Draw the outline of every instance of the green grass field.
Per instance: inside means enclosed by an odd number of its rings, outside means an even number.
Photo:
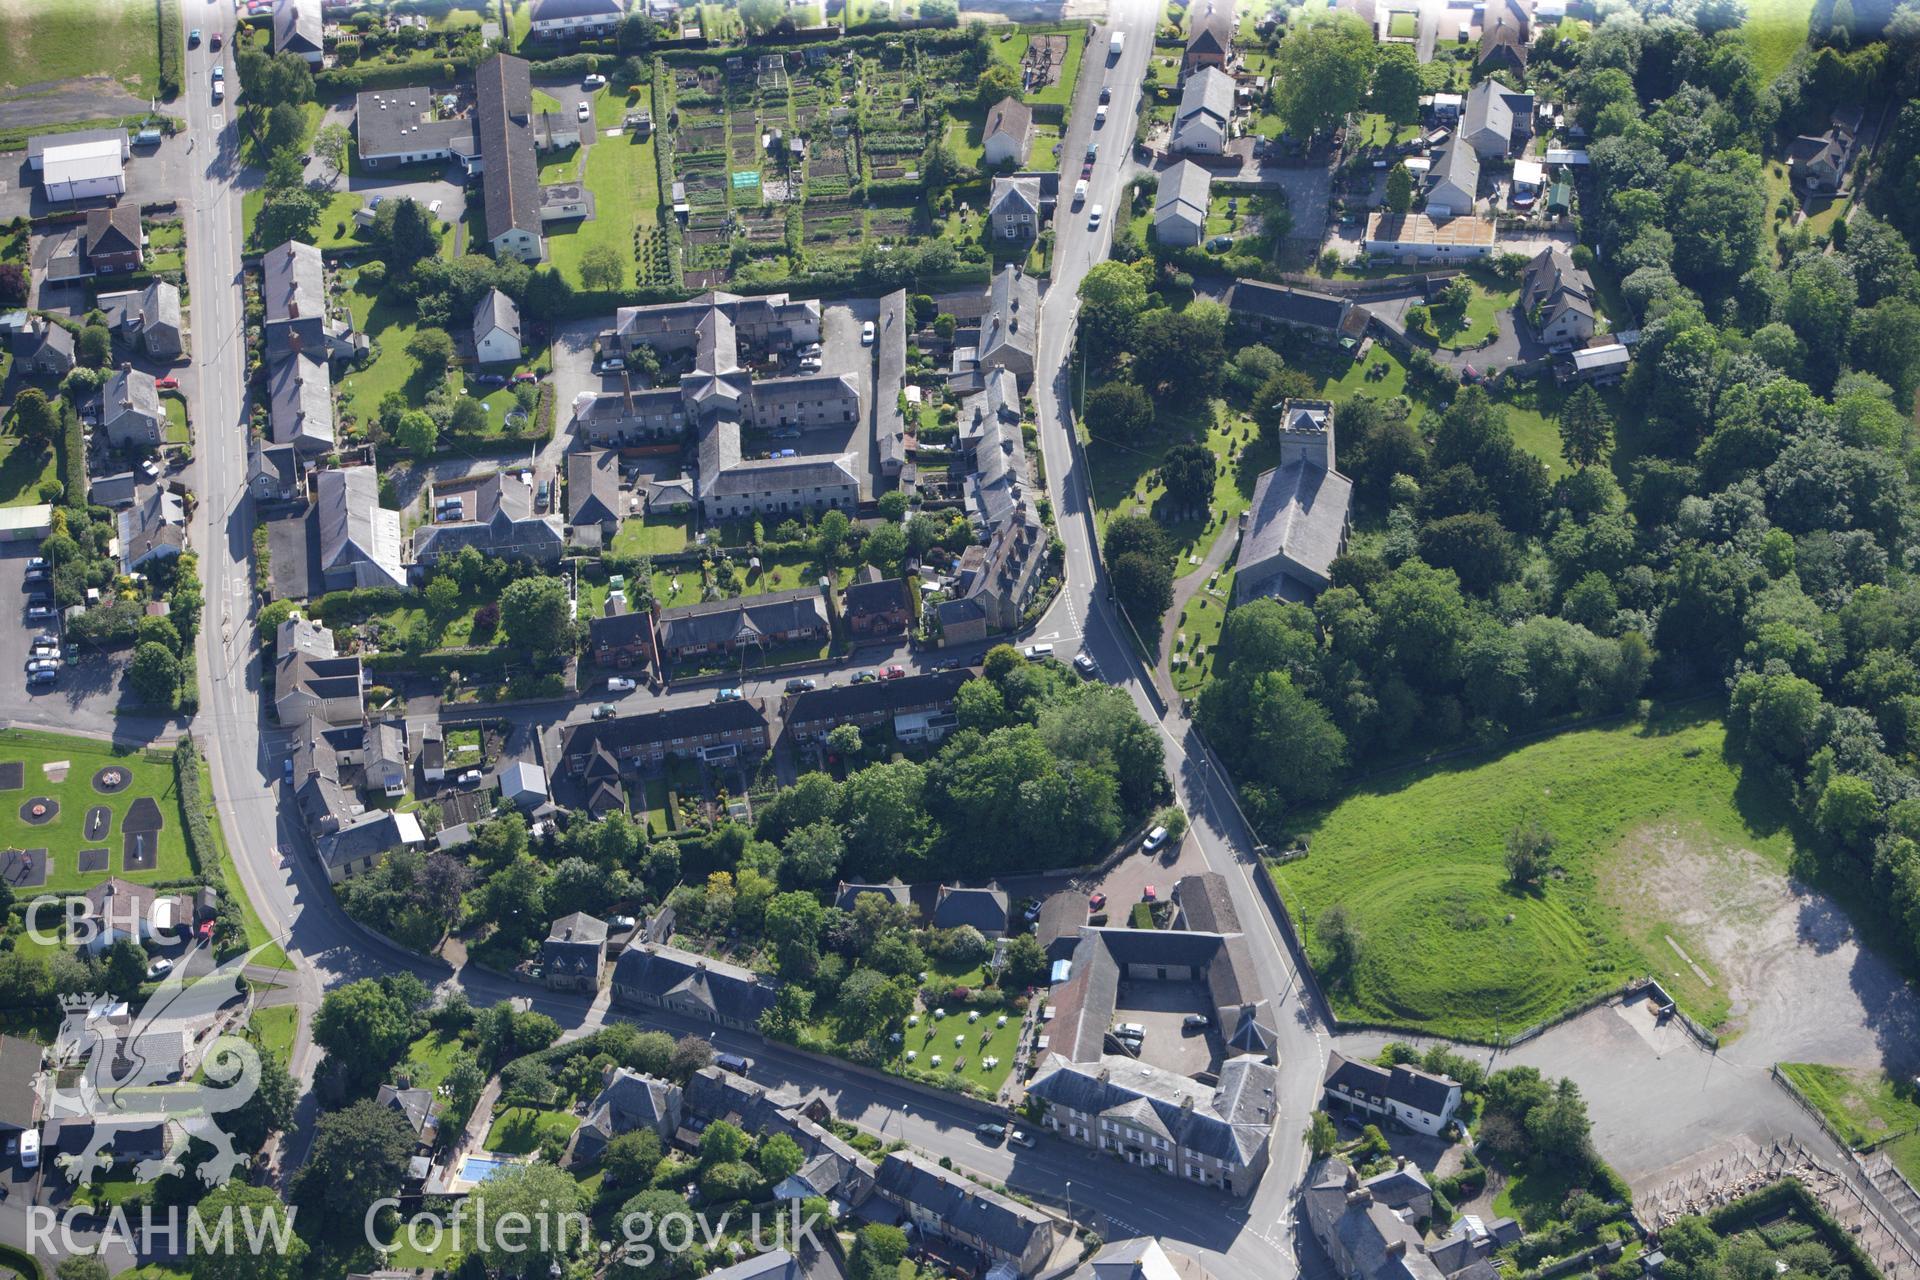
[[[28,86],[71,87],[71,83],[106,75],[137,99],[149,99],[159,93],[158,9],[150,0],[5,0],[0,3],[0,98],[12,98]],[[169,8],[169,16],[177,21],[177,11]]]
[[[413,1087],[436,1089],[450,1073],[463,1046],[457,1036],[448,1036],[438,1032],[430,1032],[410,1045],[404,1063],[404,1069],[409,1076]]]
[[[1340,1016],[1484,1041],[1521,1030],[1631,977],[1675,967],[1663,939],[1683,932],[1663,922],[1657,902],[1621,903],[1614,877],[1628,872],[1617,856],[1635,835],[1657,828],[1685,835],[1690,857],[1718,847],[1745,847],[1784,868],[1793,852],[1776,800],[1742,790],[1735,768],[1723,755],[1725,728],[1703,708],[1681,708],[1644,725],[1572,731],[1518,749],[1398,772],[1365,783],[1332,808],[1303,816],[1295,829],[1311,839],[1311,856],[1273,871],[1282,895],[1304,934],[1336,902],[1344,905],[1365,941],[1351,977],[1328,985]],[[1504,867],[1504,840],[1516,826],[1537,818],[1555,837],[1557,871],[1537,893],[1510,890]],[[1683,981],[1675,994],[1695,1016],[1712,1025],[1726,1013],[1726,988]]]
[[[553,1135],[564,1141],[579,1127],[580,1118],[566,1111],[543,1110],[525,1107],[512,1107],[496,1112],[483,1144],[485,1150],[504,1155],[527,1155],[538,1149],[543,1138]]]
[[[16,728],[0,729],[0,761],[24,764],[24,786],[17,792],[0,793],[0,846],[9,849],[46,849],[52,866],[44,889],[57,892],[81,890],[115,875],[141,883],[182,880],[194,873],[187,856],[170,752],[120,749],[108,743]],[[158,854],[153,868],[145,871],[123,872],[121,824],[134,800],[143,797],[156,801],[164,824],[154,842]],[[107,797],[93,790],[92,778],[97,771],[108,766],[129,770],[134,780],[126,790]],[[87,809],[97,804],[111,807],[114,817],[107,837],[91,843],[82,836]],[[50,822],[34,827],[18,816],[22,805],[39,797],[56,801],[60,810]],[[77,870],[77,854],[84,848],[105,846],[111,849],[108,870],[83,874]],[[63,782],[50,782],[42,766],[66,761],[69,769]],[[16,884],[16,892],[25,898],[34,889]]]
[[[1066,105],[1071,101],[1072,92],[1085,49],[1086,37],[1084,26],[1058,25],[1024,28],[1005,42],[993,37],[989,42],[993,57],[1017,70],[1035,34],[1067,34],[1069,42],[1058,79],[1039,91],[1025,95],[1024,100],[1030,104]]]
[[[1904,1087],[1883,1072],[1805,1063],[1780,1063],[1779,1069],[1819,1111],[1850,1146],[1862,1149],[1893,1136],[1920,1129],[1920,1102],[1909,1085]]]
[[[45,481],[58,479],[57,455],[53,449],[42,446],[24,445],[16,436],[0,436],[0,507],[28,506],[40,503],[39,486]]]
[[[250,1021],[250,1030],[262,1050],[273,1053],[285,1066],[289,1061],[298,1026],[298,1005],[285,1004],[256,1009]]]
[[[623,287],[635,284],[636,265],[634,228],[656,225],[660,198],[657,167],[651,138],[643,141],[628,133],[618,138],[601,138],[586,149],[584,182],[594,195],[595,217],[549,235],[548,246],[554,264],[571,283],[578,284],[580,261],[591,247],[603,244],[612,246],[620,254],[623,265]]]
[[[1743,34],[1752,52],[1756,69],[1763,82],[1770,82],[1786,68],[1796,50],[1805,42],[1813,6],[1812,0],[1750,0]]]

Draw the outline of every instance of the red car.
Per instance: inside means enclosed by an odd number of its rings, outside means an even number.
[[[1105,906],[1107,900],[1105,894],[1101,892],[1096,892],[1090,895],[1088,902],[1089,909],[1096,912]]]
[[[1089,179],[1092,177],[1094,166],[1092,162],[1088,161],[1083,166],[1081,174],[1081,179]]]
[[[513,375],[512,381],[517,384],[537,382],[537,375],[530,371],[522,371]]]
[[[1143,901],[1152,902],[1156,900],[1157,896],[1157,891],[1154,885],[1149,884],[1144,887],[1143,892]]]
[[[178,385],[177,379],[171,376],[168,376],[155,379],[155,384],[156,388],[164,390],[177,389]]]
[[[882,679],[894,679],[904,677],[906,674],[904,667],[896,664],[885,668],[882,673]]]
[[[212,34],[210,41],[210,49],[216,52],[222,48],[223,41],[223,37],[221,33],[217,31]]]

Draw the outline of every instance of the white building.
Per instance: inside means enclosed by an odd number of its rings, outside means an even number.
[[[472,327],[472,333],[477,362],[482,363],[517,363],[522,357],[521,320],[517,307],[509,297],[497,289],[490,289],[477,306]]]
[[[124,172],[124,144],[108,137],[98,140],[45,147],[42,154],[41,169],[43,189],[49,202],[72,201],[120,196],[126,192]]]
[[[1230,76],[1214,67],[1206,67],[1188,78],[1173,125],[1171,150],[1177,153],[1217,155],[1224,153],[1229,136],[1234,94],[1234,82]]]
[[[532,8],[530,28],[531,34],[535,39],[553,39],[602,35],[612,32],[624,16],[624,7],[621,0],[535,0]]]
[[[1329,1109],[1340,1107],[1369,1116],[1389,1120],[1420,1133],[1436,1137],[1446,1128],[1460,1105],[1462,1089],[1458,1082],[1403,1064],[1387,1068],[1363,1061],[1350,1060],[1334,1051],[1323,1084],[1324,1100]]]

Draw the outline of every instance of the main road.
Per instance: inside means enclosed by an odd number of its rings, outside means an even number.
[[[1143,1233],[1186,1242],[1225,1280],[1252,1280],[1291,1270],[1287,1210],[1304,1165],[1300,1126],[1313,1101],[1322,1059],[1318,1019],[1300,1001],[1293,962],[1250,883],[1252,838],[1236,814],[1229,790],[1177,709],[1162,707],[1109,602],[1099,562],[1084,457],[1072,439],[1068,386],[1076,290],[1088,267],[1108,252],[1107,229],[1086,226],[1090,206],[1116,207],[1128,175],[1134,122],[1158,13],[1154,0],[1115,0],[1110,27],[1097,29],[1086,55],[1062,157],[1070,178],[1095,130],[1096,101],[1103,82],[1115,91],[1085,209],[1062,205],[1056,228],[1053,280],[1043,303],[1036,388],[1043,455],[1066,556],[1066,585],[1038,631],[1079,637],[1111,681],[1124,686],[1165,736],[1171,778],[1209,865],[1227,876],[1250,938],[1261,983],[1279,1004],[1283,1079],[1272,1169],[1251,1198],[1235,1201],[1047,1139],[1031,1152],[984,1146],[973,1138],[973,1107],[831,1070],[776,1045],[752,1043],[757,1078],[828,1094],[846,1119],[918,1146],[1041,1199],[1093,1215],[1107,1234]],[[364,976],[406,969],[437,985],[454,981],[444,966],[377,941],[346,918],[278,800],[278,757],[266,738],[249,557],[255,513],[244,484],[247,444],[240,208],[242,191],[259,176],[243,170],[232,112],[211,100],[210,69],[223,58],[204,45],[188,52],[187,117],[198,162],[186,193],[200,501],[193,535],[206,585],[206,613],[198,647],[201,705],[193,729],[210,762],[216,800],[243,888],[268,928],[286,941],[297,999],[309,1016],[326,988]],[[532,1002],[575,1034],[597,1025],[605,1003],[542,993]],[[477,1003],[528,995],[526,987],[469,968],[456,979]],[[310,1083],[318,1058],[303,1023],[291,1064],[297,1077]],[[315,1106],[308,1090],[289,1159],[297,1162]],[[188,21],[232,35],[225,5]],[[1106,59],[1109,31],[1125,32],[1123,53]]]

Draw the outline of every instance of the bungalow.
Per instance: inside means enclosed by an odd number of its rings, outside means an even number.
[[[1250,279],[1237,280],[1228,291],[1227,304],[1230,316],[1259,330],[1292,330],[1331,344],[1363,337],[1371,320],[1371,312],[1345,297]]]
[[[542,948],[541,957],[548,989],[597,992],[604,969],[608,926],[604,921],[582,912],[576,912],[554,921]]]
[[[1017,167],[1027,162],[1033,124],[1031,108],[1017,98],[1010,96],[1002,99],[989,110],[984,126],[982,166],[988,168],[1011,164]]]
[[[1161,173],[1156,194],[1153,225],[1156,238],[1164,245],[1189,247],[1199,245],[1204,238],[1210,198],[1210,174],[1198,164],[1182,160]]]
[[[612,983],[613,999],[627,1004],[655,1007],[699,1020],[740,1029],[757,1029],[760,1016],[775,1005],[776,988],[747,969],[661,944],[645,944],[627,949],[615,965]]]
[[[1462,1100],[1460,1083],[1401,1063],[1388,1069],[1362,1060],[1351,1060],[1337,1051],[1332,1053],[1322,1092],[1329,1111],[1336,1107],[1393,1122],[1428,1136],[1439,1136],[1452,1120]]]
[[[1021,1277],[1031,1276],[1043,1268],[1055,1249],[1058,1228],[1054,1219],[1041,1211],[1011,1199],[909,1150],[891,1151],[879,1166],[875,1189],[880,1196],[906,1213],[922,1233],[966,1245],[994,1263],[1004,1264]]]
[[[1216,155],[1224,154],[1229,139],[1235,88],[1233,79],[1219,68],[1209,66],[1188,77],[1174,121],[1170,149],[1175,153]]]

